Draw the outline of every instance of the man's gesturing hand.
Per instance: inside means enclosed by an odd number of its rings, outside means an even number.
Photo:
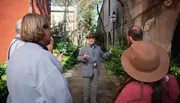
[[[84,55],[84,59],[85,58],[87,59],[91,56],[87,55],[87,51]]]

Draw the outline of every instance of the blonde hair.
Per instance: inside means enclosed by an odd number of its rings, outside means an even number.
[[[49,25],[49,21],[44,17],[38,14],[35,14],[29,13],[25,15],[22,20],[21,27],[21,39],[25,41],[33,42],[37,42],[41,40],[43,37],[44,36],[43,29],[47,29],[50,28]]]

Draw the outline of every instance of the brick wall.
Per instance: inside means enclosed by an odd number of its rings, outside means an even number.
[[[0,48],[0,63],[4,63],[6,60],[7,51],[10,43],[15,36],[15,25],[17,21],[17,20],[21,19],[24,15],[30,12],[30,0],[1,0],[0,7],[1,7],[0,14]],[[40,14],[44,16],[50,20],[50,14],[49,1],[51,0],[32,0],[33,4],[32,9],[33,7],[32,12]]]
[[[22,18],[25,14],[29,12],[29,0],[1,0],[0,7],[1,7],[0,14],[0,25],[1,23],[0,28],[0,63],[1,63],[5,62],[6,58],[7,50],[12,39],[14,38],[15,34],[15,27],[16,21]]]

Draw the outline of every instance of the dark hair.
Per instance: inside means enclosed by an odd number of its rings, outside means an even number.
[[[133,99],[128,101],[127,103],[129,103],[133,101],[138,101],[142,99],[143,97],[143,88],[144,84],[148,84],[152,87],[153,91],[151,97],[152,97],[151,100],[152,98],[151,102],[154,103],[163,103],[164,101],[163,102],[165,95],[168,95],[168,90],[166,86],[166,83],[164,78],[158,81],[150,83],[144,83],[136,80],[131,77],[127,74],[124,75],[126,75],[125,78],[122,83],[120,89],[119,87],[118,93],[121,93],[122,89],[129,83],[133,81],[135,81],[139,82],[141,86],[140,97]],[[119,94],[118,94],[116,98],[117,98]]]
[[[137,26],[134,26],[130,28],[128,32],[128,36],[133,37],[131,38],[135,41],[139,41],[143,40],[143,32],[141,28]]]
[[[152,98],[151,102],[154,103],[164,103],[165,95],[168,95],[168,91],[165,79],[164,78],[160,80],[155,82],[151,83],[150,84],[153,90],[153,92],[151,96]]]

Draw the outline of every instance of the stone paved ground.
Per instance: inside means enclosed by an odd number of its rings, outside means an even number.
[[[118,86],[112,80],[116,80],[117,82],[117,79],[113,79],[111,78],[116,78],[116,77],[109,73],[107,73],[103,65],[101,65],[101,75],[99,79],[99,84],[97,98],[97,103],[113,103],[113,100],[116,94],[117,94],[117,90],[116,92]],[[74,66],[71,70],[67,71],[68,72],[64,74],[67,79],[69,83],[69,88],[72,95],[73,101],[73,103],[82,103],[83,86],[83,80],[81,72],[82,74],[82,64],[78,64]]]

